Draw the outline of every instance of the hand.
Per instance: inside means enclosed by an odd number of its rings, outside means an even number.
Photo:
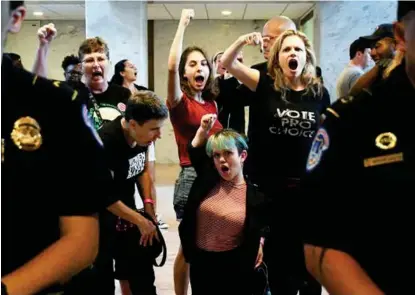
[[[256,260],[255,269],[257,268],[262,264],[263,260],[263,248],[262,244],[260,244]]]
[[[182,12],[180,22],[180,24],[184,25],[186,28],[189,25],[190,21],[190,20],[194,18],[195,13],[193,9],[183,9]]]
[[[217,115],[215,114],[207,114],[203,116],[201,120],[201,124],[200,127],[207,133],[211,130],[217,118]]]
[[[157,223],[157,220],[154,209],[154,205],[150,203],[145,203],[144,205],[144,209],[145,213],[146,213],[151,216],[153,220]]]
[[[53,23],[49,23],[49,24],[43,26],[38,30],[37,34],[41,45],[49,45],[54,38],[56,37],[57,33],[57,31]]]
[[[144,217],[142,219],[137,225],[140,231],[141,235],[140,241],[139,244],[145,247],[149,244],[151,247],[153,242],[153,238],[159,239],[158,238],[157,231],[156,227],[151,221]]]
[[[263,43],[264,41],[262,37],[261,33],[255,32],[252,33],[240,36],[239,39],[246,45],[254,45],[252,46],[260,45],[260,50],[261,54],[263,51]]]
[[[376,62],[376,64],[379,68],[384,69],[388,67],[392,61],[392,59],[390,58],[383,58],[385,59],[381,59]]]

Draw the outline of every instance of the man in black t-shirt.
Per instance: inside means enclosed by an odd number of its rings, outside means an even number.
[[[81,90],[85,98],[88,98],[88,108],[97,129],[101,128],[104,123],[114,120],[118,116],[123,115],[126,107],[126,103],[131,94],[129,90],[121,86],[108,83],[109,63],[109,49],[106,42],[100,37],[88,38],[80,45],[78,53],[80,59],[82,63],[82,69],[84,74],[86,89]]]
[[[140,243],[144,245],[151,244],[156,231],[155,226],[151,233],[146,234],[143,230],[147,230],[142,225],[142,216],[137,212],[134,197],[136,185],[143,200],[144,209],[157,223],[153,205],[152,193],[154,189],[154,184],[147,168],[148,162],[147,149],[150,144],[160,138],[162,126],[168,115],[167,106],[151,91],[139,91],[129,99],[125,114],[106,124],[98,131],[103,141],[107,166],[110,170],[114,180],[112,194],[114,198],[109,203],[108,210],[114,214],[138,226],[142,235]],[[103,271],[106,275],[102,278],[108,282],[100,282],[104,284],[113,284],[112,273],[112,264],[104,263],[115,259],[116,264],[115,277],[119,280],[128,280],[132,294],[155,295],[153,261],[154,257],[144,257],[139,255],[140,249],[137,240],[124,239],[123,231],[113,220],[105,223],[110,227],[102,228],[101,233],[108,236],[114,231],[121,232],[118,239],[102,242],[105,243],[109,242],[114,245],[110,253],[106,251],[112,245],[102,245],[97,267],[105,266]],[[110,294],[107,289],[95,294]]]
[[[364,92],[357,96],[339,100],[328,109],[326,119],[316,136],[310,151],[306,169],[307,173],[304,179],[303,195],[308,197],[302,199],[305,220],[304,225],[305,256],[308,269],[326,288],[330,294],[392,294],[397,295],[413,293],[413,267],[415,260],[412,237],[414,230],[412,198],[415,194],[415,144],[412,119],[415,106],[415,2],[403,1],[398,3],[398,22],[394,24],[396,40],[406,47],[405,61],[395,69],[384,83],[372,89],[372,93]],[[397,108],[390,108],[395,104]]]
[[[62,284],[93,262],[97,253],[99,230],[97,214],[99,210],[99,198],[107,196],[105,186],[111,178],[103,163],[102,152],[102,142],[86,116],[86,108],[76,98],[78,94],[58,81],[51,81],[34,75],[13,65],[11,60],[6,57],[2,61],[2,133],[2,178],[1,182],[2,198],[2,259],[1,264],[2,286],[2,294],[49,294],[62,291]],[[1,1],[2,27],[2,50],[8,32],[18,32],[26,11],[22,1]],[[59,112],[49,111],[51,106],[60,110]]]
[[[94,123],[95,128],[98,129],[102,127],[104,123],[114,120],[118,116],[123,115],[126,107],[126,103],[131,94],[129,90],[121,86],[108,83],[108,75],[110,68],[110,64],[109,49],[107,44],[101,37],[87,38],[79,47],[78,54],[82,67],[82,71],[85,81],[85,85],[82,83],[73,83],[69,84],[78,92],[78,99],[84,101],[87,105],[89,113]],[[46,61],[50,45],[57,33],[53,24],[49,24],[39,29],[38,35],[40,44],[37,53],[34,68],[34,72],[41,76],[46,77]]]

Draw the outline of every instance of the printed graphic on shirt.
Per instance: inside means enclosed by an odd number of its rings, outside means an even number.
[[[123,110],[121,108],[125,109],[125,107],[121,107],[121,102],[117,107],[113,105],[109,104],[99,104],[99,112],[101,116],[102,120],[102,122],[93,107],[90,108],[90,112],[92,115],[92,119],[94,123],[94,125],[97,130],[101,128],[104,123],[107,122],[112,121],[119,116],[124,114]]]
[[[312,144],[308,159],[307,161],[306,170],[309,171],[313,170],[319,163],[322,157],[324,151],[328,149],[329,147],[329,137],[325,129],[324,128],[320,128],[317,133],[315,138]]]
[[[277,108],[274,115],[275,120],[273,125],[269,129],[270,133],[276,135],[286,135],[296,137],[314,138],[313,137],[315,133],[316,116],[315,112],[304,111],[300,111],[287,108],[281,109],[282,108]]]
[[[103,146],[103,143],[98,133],[95,128],[94,123],[93,123],[89,113],[88,113],[86,105],[83,104],[82,107],[82,116],[84,120],[85,124],[91,131],[98,143],[102,146]]]
[[[142,152],[137,155],[129,160],[129,168],[128,172],[127,179],[129,179],[141,173],[144,169],[146,157],[146,153],[144,152]]]

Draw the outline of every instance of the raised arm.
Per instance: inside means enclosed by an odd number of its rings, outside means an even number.
[[[192,147],[196,148],[203,147],[206,143],[209,136],[209,133],[213,126],[217,118],[217,114],[207,114],[202,117],[200,126],[196,133],[196,134],[191,143]]]
[[[260,33],[255,32],[249,34],[240,36],[225,52],[221,58],[221,61],[224,67],[234,76],[252,91],[256,91],[259,80],[260,75],[258,70],[250,68],[237,60],[238,53],[240,52],[245,45],[259,45],[262,53],[263,49],[263,41],[262,37]]]
[[[48,24],[43,26],[39,29],[37,33],[39,40],[39,46],[37,50],[32,72],[37,75],[43,77],[47,78],[47,58],[51,41],[56,37],[57,33],[56,29],[53,23]]]
[[[201,175],[208,171],[207,167],[208,167],[206,163],[211,162],[205,151],[205,146],[207,141],[209,137],[209,133],[213,126],[217,118],[217,114],[207,114],[202,117],[200,126],[195,135],[195,136],[188,146],[189,157],[193,167],[195,168],[197,174]]]
[[[168,62],[168,82],[167,101],[172,108],[179,104],[182,96],[182,92],[180,86],[179,65],[182,52],[184,32],[190,21],[190,19],[194,17],[194,9],[183,9],[180,21],[170,50]]]

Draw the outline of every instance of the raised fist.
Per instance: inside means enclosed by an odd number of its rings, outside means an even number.
[[[251,45],[255,46],[259,44],[261,53],[263,52],[263,39],[261,33],[255,32],[253,32],[239,37],[241,41],[245,43],[245,45]]]
[[[215,114],[207,114],[203,116],[201,120],[201,127],[205,132],[209,132],[212,128],[217,118],[217,115]]]
[[[46,45],[50,44],[52,40],[56,37],[57,33],[57,31],[54,24],[53,23],[49,23],[49,24],[43,26],[38,30],[37,34],[41,45]]]
[[[195,13],[193,9],[183,9],[182,11],[180,23],[184,25],[185,26],[189,26],[187,25],[191,22],[189,21],[194,18]]]

